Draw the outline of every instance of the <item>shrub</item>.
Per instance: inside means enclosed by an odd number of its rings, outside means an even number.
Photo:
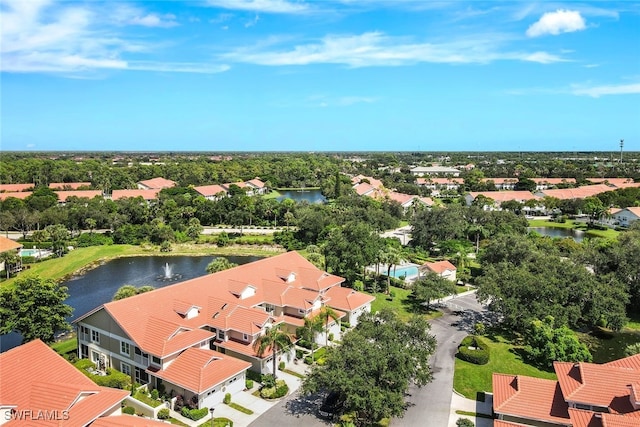
[[[153,389],[151,392],[151,398],[155,400],[158,400],[159,398],[159,391],[157,389]]]
[[[165,420],[170,418],[170,411],[168,408],[164,408],[160,410],[157,415],[157,418],[161,420]]]
[[[256,382],[261,382],[262,380],[262,376],[260,373],[253,371],[248,370],[247,372],[246,370],[246,378],[252,380]]]
[[[280,361],[278,367],[279,370],[283,370],[285,367],[285,363],[284,361]]]
[[[246,379],[245,382],[245,388],[248,389],[252,389],[254,385],[254,381],[250,379]]]
[[[487,345],[481,337],[473,336],[467,336],[462,341],[458,349],[457,357],[465,361],[476,364],[481,365],[487,364],[489,360],[489,351]]]
[[[198,409],[188,409],[187,407],[183,407],[181,411],[181,415],[193,420],[196,421],[201,419],[208,415],[209,411],[209,409],[205,407],[206,408]]]
[[[126,414],[131,415],[135,415],[135,408],[134,408],[130,406],[125,406],[122,410],[123,413]]]
[[[231,395],[230,393],[226,393],[223,400],[223,403],[228,404],[231,402]]]
[[[456,422],[456,426],[459,427],[474,427],[474,423],[470,420],[466,418],[459,418]]]
[[[474,326],[475,334],[481,336],[485,334],[486,330],[486,328],[484,324],[480,322],[477,322]]]
[[[334,339],[334,333],[329,333],[328,337],[328,341],[333,341]]]
[[[311,343],[312,342],[302,339],[298,341],[297,345],[304,348],[309,349],[311,349],[312,348]]]
[[[302,359],[304,357],[305,353],[304,351],[300,349],[296,349],[295,352],[296,353],[295,358],[298,359]]]
[[[326,348],[324,347],[315,351],[313,355],[313,359],[317,361],[322,358],[325,354],[326,352]],[[312,363],[312,356],[310,355],[309,355],[304,358],[304,362],[307,364],[311,365]]]
[[[260,394],[262,398],[269,399],[273,399],[282,397],[286,395],[289,390],[288,386],[284,380],[277,380],[273,387],[264,387],[260,390]]]
[[[264,387],[268,388],[275,387],[276,381],[276,379],[274,375],[270,374],[264,374],[261,381]]]

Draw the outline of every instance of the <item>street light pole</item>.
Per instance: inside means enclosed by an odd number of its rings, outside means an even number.
[[[211,415],[211,427],[214,427],[214,412],[215,408],[211,407],[209,410]]]

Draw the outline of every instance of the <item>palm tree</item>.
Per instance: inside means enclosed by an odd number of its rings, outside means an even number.
[[[336,311],[330,307],[325,305],[321,308],[320,312],[317,317],[320,319],[325,326],[325,347],[328,346],[328,341],[329,319],[334,319],[332,320],[337,321],[340,317]]]
[[[388,294],[390,289],[390,272],[393,265],[394,271],[394,278],[395,276],[395,269],[397,264],[402,261],[401,253],[396,247],[389,246],[384,249],[385,253],[384,254],[384,260],[387,265],[387,285],[385,293]]]
[[[323,332],[323,324],[321,316],[316,316],[312,318],[310,317],[304,317],[304,325],[300,329],[300,334],[304,339],[309,341],[311,344],[312,364],[316,363],[315,362],[315,358],[313,357],[315,344],[316,334]]]
[[[237,264],[230,262],[227,258],[223,257],[218,257],[209,263],[206,268],[207,273],[214,273],[229,269],[237,266]]]
[[[271,349],[273,353],[273,373],[275,379],[277,376],[277,365],[276,361],[277,357],[277,353],[284,350],[288,350],[292,344],[292,340],[289,334],[281,330],[280,325],[275,325],[266,329],[265,333],[258,338],[253,344],[253,348],[258,356],[262,357],[265,352],[269,349]]]

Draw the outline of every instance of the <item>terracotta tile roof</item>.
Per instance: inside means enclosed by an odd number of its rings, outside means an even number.
[[[500,420],[494,420],[493,423],[493,427],[516,427],[514,426],[520,427],[525,425],[521,424]]]
[[[363,185],[367,184],[374,188],[379,188],[383,187],[382,181],[374,178],[362,175],[358,175],[350,179],[352,183],[352,184],[356,185],[361,184],[359,185]],[[369,181],[367,182],[362,182],[364,181]]]
[[[640,371],[640,353],[635,355],[629,356],[624,358],[615,360],[604,364],[604,366],[620,367],[624,368],[628,368]]]
[[[563,189],[556,189],[542,190],[536,194],[542,197],[546,196],[550,197],[554,197],[561,200],[578,199],[582,199],[587,197],[591,197],[604,192],[613,191],[613,188],[603,184],[596,184],[598,185],[580,186],[582,187]]]
[[[0,354],[0,402],[5,405],[16,405],[16,410],[31,410],[35,413],[39,410],[59,411],[68,410],[68,420],[40,420],[35,421],[28,419],[8,421],[5,426],[49,425],[54,426],[83,426],[118,407],[129,393],[125,391],[98,386],[86,376],[66,361],[40,340],[35,340]]]
[[[366,183],[361,183],[357,184],[353,187],[355,190],[357,194],[361,196],[366,195],[376,190],[376,189],[377,188],[370,184]]]
[[[450,178],[428,177],[420,177],[415,179],[418,185],[424,185],[432,183],[439,185],[450,185],[448,184],[462,185],[464,181],[460,178]]]
[[[635,215],[635,216],[640,217],[640,207],[627,207],[626,210],[630,212]]]
[[[169,382],[199,394],[208,390],[241,373],[251,367],[251,363],[234,358],[215,351],[204,349],[189,348],[179,355],[166,369],[155,372],[152,374]]]
[[[495,184],[499,185],[508,184],[515,184],[519,181],[518,178],[484,178],[480,181],[487,183],[486,182],[492,181]]]
[[[354,290],[349,288],[338,287],[334,287],[325,292],[326,301],[326,305],[332,308],[343,311],[351,312],[375,300],[375,297]]]
[[[575,178],[531,178],[531,180],[535,182],[537,184],[547,184],[551,185],[566,184],[575,184],[576,182]]]
[[[566,403],[563,398],[562,390],[556,381],[522,376],[493,373],[493,392],[494,396],[493,405],[494,412],[501,414],[514,416],[536,420],[558,423],[569,424],[569,416]]]
[[[623,210],[620,208],[610,208],[609,210],[609,214],[612,215],[613,215],[620,212],[621,211]]]
[[[287,306],[308,309],[320,298],[320,291],[340,285],[345,279],[322,271],[296,252],[289,252],[283,254],[165,287],[117,301],[107,303],[103,307],[126,333],[143,351],[156,356],[163,356],[199,343],[213,334],[201,329],[207,326],[254,334],[271,319],[276,323],[284,319],[275,319],[257,305],[267,303],[282,307]],[[193,318],[182,313],[193,306],[201,307]],[[250,287],[256,290],[254,294],[248,292],[246,298],[241,298],[239,294]],[[92,314],[95,310],[77,318],[76,323]],[[352,298],[357,301],[357,295]]]
[[[595,412],[570,408],[569,411],[572,427],[640,427],[640,418],[608,413]]]
[[[20,192],[0,192],[0,200],[5,200],[10,197],[11,197],[23,200],[25,199],[33,193],[30,191],[22,191]]]
[[[608,184],[611,186],[619,186],[630,183],[632,183],[635,181],[631,178],[587,178],[587,180],[593,183],[597,183]]]
[[[54,192],[58,195],[59,202],[66,202],[68,198],[73,197],[83,198],[87,198],[91,199],[97,196],[102,198],[102,191],[98,190],[70,190],[68,191],[58,191]]]
[[[456,267],[452,263],[447,260],[435,262],[426,262],[420,267],[436,273],[441,274],[447,270],[452,271],[457,271]]]
[[[174,187],[178,184],[176,182],[161,177],[158,177],[147,180],[142,180],[137,183],[148,189],[161,189]]]
[[[615,187],[616,189],[627,188],[636,188],[640,187],[640,182],[633,182],[631,183],[624,183],[616,184]]]
[[[160,190],[156,189],[143,190],[141,189],[126,189],[122,190],[113,190],[111,197],[113,201],[125,198],[130,198],[141,197],[145,200],[155,200]]]
[[[68,183],[50,183],[48,187],[51,189],[58,190],[77,190],[82,187],[91,187],[91,182],[70,182]]]
[[[497,203],[514,200],[518,201],[522,201],[533,200],[538,198],[537,196],[528,191],[487,191],[483,192],[471,192],[469,193],[472,197],[474,199],[480,195],[484,196],[493,200]],[[544,190],[547,191],[552,191],[550,190]]]
[[[13,250],[17,250],[23,247],[23,245],[5,237],[1,236],[0,237],[0,253],[1,253]]]
[[[130,415],[124,415],[104,417],[98,419],[91,424],[91,427],[167,427],[167,424],[161,421],[147,418]]]
[[[247,180],[247,184],[249,184],[257,188],[263,188],[265,187],[265,183],[260,180],[261,179],[256,178],[248,181]]]
[[[214,184],[215,185],[198,186],[193,189],[198,192],[198,193],[206,197],[210,197],[215,196],[221,193],[225,195],[228,193],[227,189],[220,185]]]
[[[558,377],[558,382],[566,400],[581,403],[605,407],[617,413],[624,413],[635,412],[629,399],[630,391],[628,387],[631,383],[640,382],[640,371],[627,367],[586,363],[554,362],[554,368]]]
[[[9,192],[7,193],[16,192],[21,192],[29,190],[31,190],[34,188],[34,184],[0,184],[0,192]]]
[[[253,357],[258,357],[252,343],[249,343],[232,340],[227,340],[229,341],[216,342],[217,345],[226,349],[242,354]],[[273,352],[269,346],[262,354],[262,358],[266,358],[270,356]]]

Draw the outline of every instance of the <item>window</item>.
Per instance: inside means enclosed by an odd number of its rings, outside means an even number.
[[[225,339],[225,332],[222,330],[218,330],[218,339],[223,340]]]
[[[91,341],[99,344],[100,342],[100,336],[99,332],[95,330],[91,330]]]
[[[306,310],[302,309],[297,310],[299,311],[299,314],[306,314]]]
[[[152,357],[152,362],[157,365],[161,365],[161,359],[159,357],[153,356]]]
[[[98,352],[94,351],[92,351],[91,354],[91,358],[92,362],[96,363],[96,364],[100,361],[100,357]]]
[[[247,334],[243,334],[243,339],[245,342],[249,341],[249,338]]]
[[[130,365],[123,362],[121,362],[121,372],[125,374],[130,376],[131,374],[131,367]]]
[[[88,346],[85,344],[81,344],[80,347],[80,358],[88,358]]]
[[[122,341],[121,342],[121,347],[120,352],[125,355],[130,355],[130,344],[126,342]]]

